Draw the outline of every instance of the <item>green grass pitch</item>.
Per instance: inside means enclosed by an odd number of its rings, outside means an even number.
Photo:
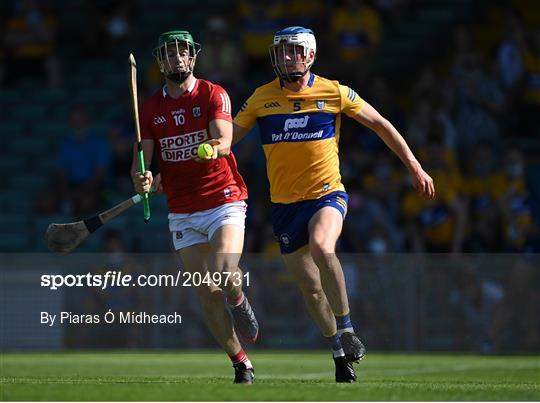
[[[449,354],[370,354],[356,367],[359,378],[357,384],[334,384],[333,379],[333,364],[328,353],[321,351],[314,352],[254,351],[249,354],[256,369],[256,385],[232,385],[233,371],[225,354],[216,351],[198,352],[176,351],[142,352],[93,352],[24,353],[2,353],[0,364],[0,396],[2,400],[188,400],[192,401],[227,400],[333,401],[356,400],[513,400],[540,400],[540,358],[536,356],[499,356],[495,357]]]

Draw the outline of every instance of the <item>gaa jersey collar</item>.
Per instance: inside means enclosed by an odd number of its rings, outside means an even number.
[[[309,86],[307,87],[312,87],[314,82],[315,77],[314,72],[313,74],[310,70],[310,78],[307,85]]]
[[[193,92],[193,91],[198,80],[198,79],[195,78],[191,84],[185,91],[190,93]],[[162,92],[163,98],[167,98],[166,97],[168,94],[167,90],[167,86],[165,83],[162,88]]]

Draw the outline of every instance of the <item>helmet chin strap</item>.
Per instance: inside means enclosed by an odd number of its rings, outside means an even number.
[[[168,75],[167,76],[168,79],[178,84],[182,84],[192,73],[191,71],[187,72],[177,72],[171,73]]]
[[[309,70],[310,69],[306,69],[303,73],[294,73],[285,75],[282,79],[288,82],[296,82],[298,81],[306,75]]]

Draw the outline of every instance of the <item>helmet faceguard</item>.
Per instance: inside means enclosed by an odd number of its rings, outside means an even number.
[[[160,34],[158,41],[158,46],[151,51],[158,63],[161,73],[165,75],[168,79],[180,84],[192,73],[195,65],[196,58],[201,49],[200,43],[195,43],[189,31],[171,31]],[[184,63],[178,63],[179,59]],[[176,59],[173,61],[170,59]]]
[[[309,71],[315,60],[316,48],[316,40],[312,30],[305,28],[297,26],[285,28],[274,35],[273,42],[269,49],[272,66],[278,78],[290,82],[294,82],[299,80]],[[303,67],[298,69],[298,64]],[[311,57],[311,49],[314,53]],[[298,60],[301,54],[302,60]]]

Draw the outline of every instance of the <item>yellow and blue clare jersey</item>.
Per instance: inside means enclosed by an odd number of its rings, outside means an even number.
[[[307,87],[298,92],[291,91],[283,86],[279,79],[257,88],[234,119],[234,123],[245,129],[251,129],[255,124],[259,125],[261,139],[267,162],[267,173],[270,184],[271,201],[275,203],[291,203],[300,201],[317,199],[331,192],[344,190],[339,169],[338,147],[341,112],[351,117],[359,113],[365,103],[353,89],[311,73]]]

